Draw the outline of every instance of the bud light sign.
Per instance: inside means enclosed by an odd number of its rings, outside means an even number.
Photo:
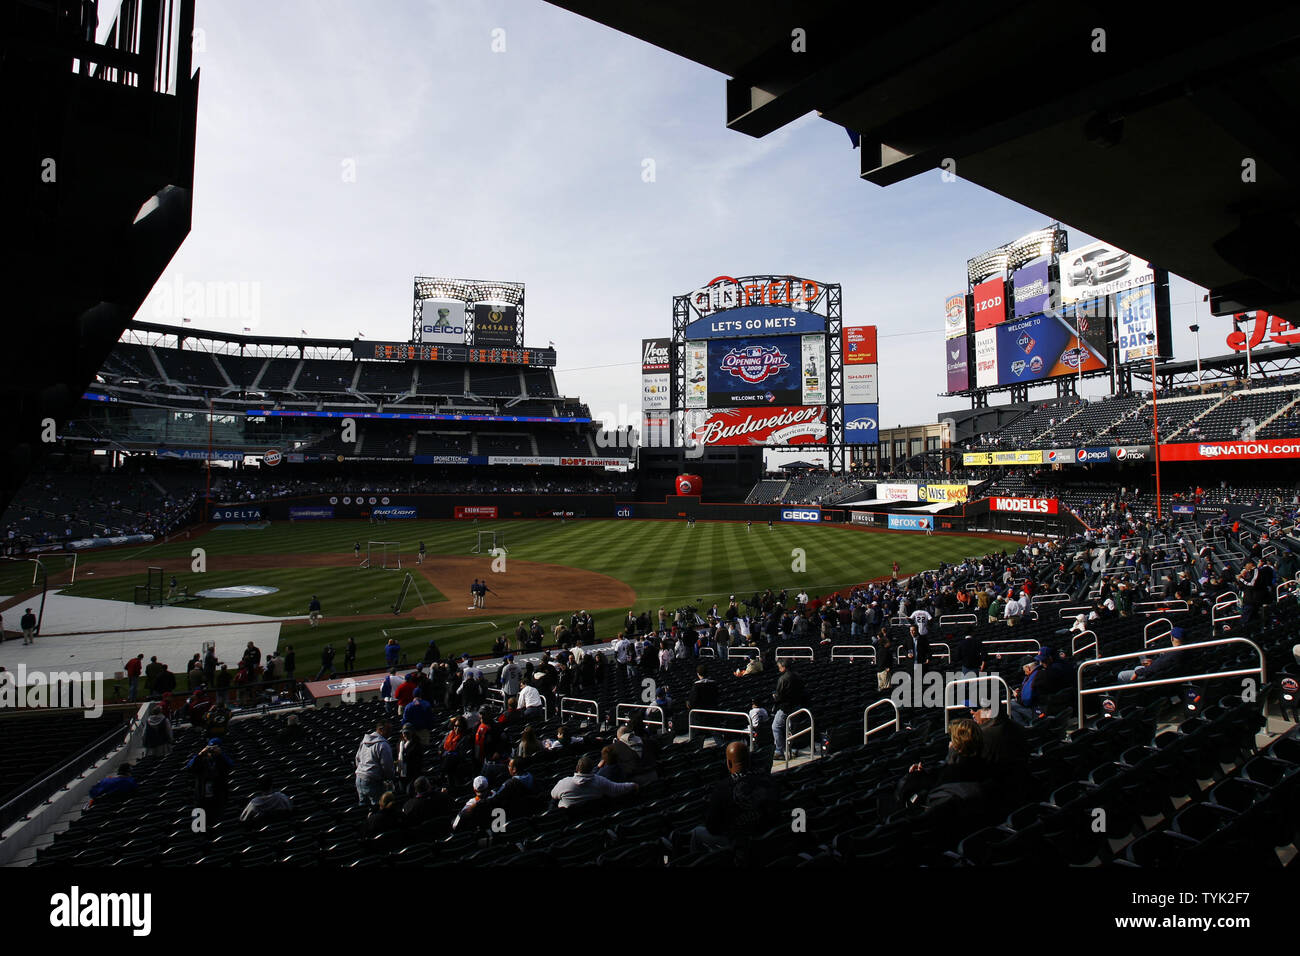
[[[377,517],[382,517],[388,519],[413,519],[417,517],[417,513],[416,508],[412,507],[396,506],[379,506],[372,509],[372,514]]]
[[[845,404],[844,409],[844,439],[846,444],[855,445],[877,444],[879,439],[878,430],[878,404]]]

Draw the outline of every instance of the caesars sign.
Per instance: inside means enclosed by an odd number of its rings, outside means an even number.
[[[738,279],[723,275],[716,277],[703,287],[689,294],[689,301],[700,315],[737,307],[755,305],[788,306],[809,310],[821,295],[821,286],[815,281],[793,277],[745,277]]]
[[[473,307],[474,322],[473,345],[478,346],[495,346],[512,347],[517,344],[516,340],[518,311],[516,307],[492,304],[478,304]]]

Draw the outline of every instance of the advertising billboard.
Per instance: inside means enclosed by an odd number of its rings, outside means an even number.
[[[998,385],[998,363],[997,330],[992,328],[974,332],[975,354],[975,388],[992,387]]]
[[[945,304],[945,338],[953,338],[967,334],[966,309],[966,297],[962,292],[946,297]]]
[[[907,515],[889,514],[888,524],[889,530],[934,530],[934,517],[930,515]]]
[[[1098,299],[1082,300],[1059,311],[1059,313],[1067,326],[1076,330],[1086,345],[1094,354],[1109,358],[1109,334],[1111,322],[1111,297],[1103,297]]]
[[[1286,440],[1244,442],[1213,442],[1162,444],[1159,451],[1161,461],[1249,461],[1253,459],[1277,459],[1300,458],[1300,440],[1290,439]]]
[[[1075,452],[1075,458],[1078,463],[1082,464],[1105,463],[1110,461],[1110,450],[1108,445],[1104,447],[1098,447],[1078,448]]]
[[[453,506],[453,517],[457,520],[472,520],[482,518],[495,520],[498,516],[498,506],[472,505],[473,506]]]
[[[642,373],[667,372],[671,370],[671,341],[667,338],[642,339]]]
[[[786,508],[781,510],[780,515],[780,520],[789,522],[818,523],[821,521],[821,512],[813,508]]]
[[[1058,501],[1054,499],[1011,497],[991,497],[988,502],[991,511],[1036,514],[1057,514],[1059,510]]]
[[[771,305],[750,305],[731,309],[697,319],[688,324],[685,333],[687,339],[729,338],[760,335],[825,333],[826,327],[826,317],[812,312]]]
[[[945,340],[945,360],[947,379],[947,391],[952,392],[966,391],[969,385],[968,339],[964,336]]]
[[[1105,355],[1098,355],[1059,317],[1049,313],[1003,324],[996,329],[998,381],[1001,385],[1023,382],[1030,382],[1061,375],[1077,374],[1081,363],[1085,372],[1106,368]]]
[[[1119,292],[1115,294],[1116,312],[1116,343],[1119,363],[1123,364],[1149,358],[1157,354],[1155,292],[1154,284]]]
[[[969,452],[963,453],[962,460],[964,466],[987,466],[991,464],[991,457],[990,453],[984,452]]]
[[[817,281],[788,276],[780,277],[743,277],[739,279],[723,275],[714,278],[706,285],[689,294],[689,301],[699,314],[708,315],[714,312],[755,305],[784,306],[803,311],[812,308],[822,291]]]
[[[965,484],[928,484],[918,487],[919,500],[932,503],[939,502],[961,502],[969,499],[969,486]]]
[[[845,443],[851,445],[877,444],[879,427],[878,423],[879,413],[877,404],[846,404],[844,408],[843,421]]]
[[[876,485],[875,498],[890,501],[905,501],[914,502],[920,500],[918,485],[913,483],[881,483]]]
[[[827,419],[825,406],[788,406],[780,407],[714,409],[706,412],[692,412],[687,415],[687,438],[704,446],[793,445],[814,445],[827,443]]]
[[[452,300],[430,298],[423,300],[421,310],[421,342],[433,344],[464,344],[466,328],[466,303]],[[509,345],[515,345],[513,337]]]
[[[686,390],[685,407],[702,409],[708,407],[708,344],[703,342],[687,342],[685,348],[685,386]]]
[[[1043,464],[1043,450],[1019,450],[1017,451],[996,451],[990,453],[990,463],[995,466],[1006,465]]]
[[[661,373],[648,373],[641,376],[643,396],[642,401],[642,409],[646,411],[662,411],[671,409],[671,373],[663,372]]]
[[[473,346],[485,346],[512,347],[516,345],[518,311],[515,306],[480,303],[473,306],[474,323]]]
[[[844,366],[877,364],[877,326],[860,326],[858,327],[845,327],[842,332],[843,344],[842,350]]]
[[[826,404],[827,398],[826,342],[824,335],[803,335],[801,339],[802,381],[802,396],[799,403],[805,405]]]
[[[843,372],[843,398],[846,403],[878,403],[878,365],[865,365],[845,366]]]
[[[1094,242],[1069,252],[1061,253],[1058,259],[1062,304],[1067,305],[1083,299],[1097,298],[1144,285],[1154,285],[1154,271],[1144,262],[1124,251],[1104,242]]]
[[[1012,274],[1012,297],[1015,317],[1022,317],[1048,311],[1053,307],[1049,278],[1050,258],[1041,258],[1027,264]]]
[[[1006,319],[1005,282],[1001,277],[996,277],[976,285],[973,290],[974,308],[974,328],[977,332],[992,328]]]
[[[767,338],[716,340],[707,342],[707,407],[717,408],[748,404],[779,405],[803,405],[804,378],[802,370],[802,338],[795,336],[772,336]]]

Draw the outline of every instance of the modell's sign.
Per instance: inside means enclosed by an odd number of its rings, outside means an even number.
[[[662,338],[655,339],[642,339],[643,348],[642,373],[670,371],[670,343],[668,339]]]
[[[994,497],[989,499],[990,509],[994,511],[1039,514],[1058,514],[1058,503],[1056,499],[1005,497]]]
[[[827,443],[826,408],[822,406],[779,406],[774,408],[754,409],[726,409],[700,413],[691,417],[690,439],[705,446],[754,445],[796,445],[823,444]]]
[[[738,279],[723,275],[716,277],[705,286],[689,294],[689,301],[702,316],[717,311],[751,305],[782,305],[810,309],[820,295],[822,287],[815,281],[793,277],[743,277]]]

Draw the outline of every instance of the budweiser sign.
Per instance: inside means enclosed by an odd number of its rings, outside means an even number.
[[[1058,503],[1056,499],[1005,497],[994,497],[989,499],[990,509],[994,511],[1039,514],[1058,514]]]
[[[780,406],[767,409],[726,409],[700,413],[691,419],[690,439],[704,446],[723,445],[792,445],[825,444],[827,440],[826,409],[821,406]]]

